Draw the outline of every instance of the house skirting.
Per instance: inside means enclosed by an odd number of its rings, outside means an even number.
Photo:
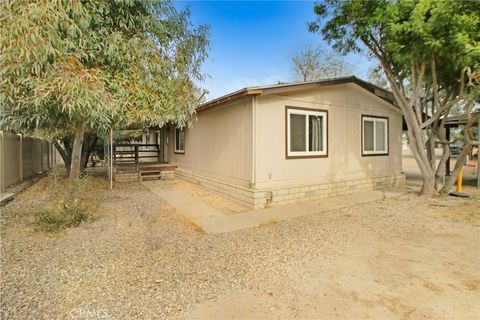
[[[183,179],[239,202],[252,209],[256,209],[277,206],[299,202],[307,200],[314,200],[332,196],[342,195],[356,192],[376,189],[385,187],[400,186],[405,183],[405,175],[403,174],[365,178],[336,182],[317,184],[308,184],[286,187],[265,188],[259,189],[242,187],[203,176],[197,175],[177,169],[176,173],[176,177]]]

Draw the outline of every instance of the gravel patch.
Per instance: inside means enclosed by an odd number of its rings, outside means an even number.
[[[94,223],[51,235],[33,232],[24,213],[42,202],[41,186],[26,191],[14,201],[1,209],[1,319],[171,319],[184,318],[195,304],[215,300],[229,292],[241,290],[259,290],[269,293],[278,291],[282,284],[277,280],[283,278],[306,279],[318,270],[311,270],[312,262],[320,269],[339,257],[353,244],[395,240],[407,240],[429,231],[440,218],[443,224],[452,223],[458,226],[478,224],[478,216],[469,213],[455,221],[448,220],[452,209],[451,204],[457,208],[464,206],[466,212],[474,206],[466,200],[421,199],[411,194],[399,199],[388,199],[345,209],[290,220],[241,231],[215,235],[203,234],[192,224],[141,184],[124,184],[111,191],[104,189],[97,191],[103,193],[102,217]],[[472,200],[479,206],[478,195]]]

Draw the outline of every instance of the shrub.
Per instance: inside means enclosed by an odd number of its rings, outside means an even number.
[[[50,232],[55,232],[66,228],[77,227],[82,224],[95,220],[95,212],[97,208],[97,202],[96,195],[93,191],[93,179],[88,175],[77,181],[72,185],[67,184],[65,180],[60,178],[55,172],[48,186],[49,196],[50,200],[48,205],[40,210],[34,213],[34,226],[41,231]]]
[[[57,231],[66,228],[79,226],[83,222],[88,222],[93,220],[93,215],[80,206],[73,207],[67,207],[61,210],[55,209],[48,209],[42,212],[38,212],[35,222],[38,228],[44,231],[51,232]]]

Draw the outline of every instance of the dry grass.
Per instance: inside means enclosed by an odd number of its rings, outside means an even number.
[[[261,227],[270,226],[274,225],[278,223],[278,220],[274,219],[273,219],[271,220],[270,220],[266,222],[260,224],[259,226]]]
[[[449,196],[443,196],[436,199],[432,199],[429,206],[435,209],[439,215],[453,222],[467,222],[476,226],[480,226],[480,210],[476,210],[480,207],[480,189],[475,187],[467,186],[463,190],[471,196],[468,198],[457,198]]]
[[[190,220],[185,218],[185,220],[186,224],[191,226],[192,230],[193,230],[199,234],[204,234],[206,233],[204,229],[200,226],[194,222]]]
[[[77,227],[84,223],[93,222],[96,218],[96,213],[98,205],[98,195],[94,190],[94,179],[87,175],[72,184],[68,183],[65,176],[57,174],[59,172],[53,172],[48,183],[45,191],[50,198],[47,207],[40,208],[38,212],[34,212],[34,228],[40,231],[53,232],[72,227]]]
[[[7,219],[14,220],[19,220],[32,227],[34,231],[45,232],[57,232],[67,228],[77,227],[85,223],[91,222],[97,219],[99,215],[99,202],[106,187],[104,179],[90,176],[85,176],[73,185],[70,185],[64,172],[60,171],[53,171],[33,185],[27,188],[17,196],[17,200],[21,201],[26,198],[30,199],[30,205],[21,207],[11,206],[6,210]]]

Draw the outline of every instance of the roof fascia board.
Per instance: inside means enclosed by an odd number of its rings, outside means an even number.
[[[247,91],[243,92],[242,92],[237,95],[233,96],[225,97],[217,101],[212,102],[197,108],[196,107],[196,112],[197,114],[201,112],[213,109],[220,109],[225,106],[231,103],[235,103],[241,101],[243,98],[248,97],[256,96],[257,94],[252,93],[248,94]]]
[[[197,114],[198,113],[212,108],[217,106],[223,104],[239,99],[246,96],[253,95],[257,95],[262,94],[262,90],[260,89],[256,89],[246,88],[239,91],[233,93],[229,95],[221,97],[221,98],[213,100],[202,105],[197,108],[196,109]]]
[[[326,81],[306,83],[299,83],[288,85],[278,86],[280,87],[263,88],[263,92],[262,95],[287,93],[302,90],[306,90],[313,89],[318,87],[349,83],[352,81],[350,78],[345,78],[343,79],[339,79]]]
[[[213,108],[219,105],[227,103],[244,97],[252,95],[257,95],[262,94],[262,90],[260,89],[252,89],[246,88],[241,90],[208,102],[195,109],[197,113],[200,112]]]

